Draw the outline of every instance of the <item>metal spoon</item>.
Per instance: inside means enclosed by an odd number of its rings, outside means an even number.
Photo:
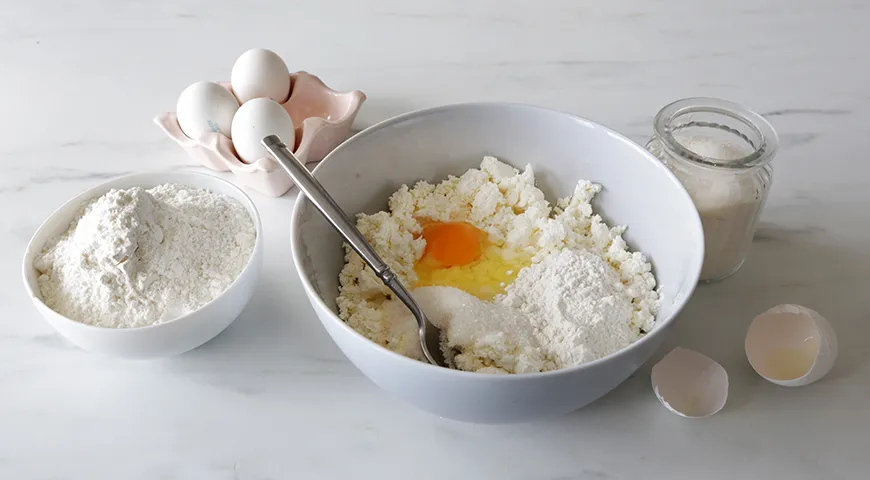
[[[417,321],[421,346],[426,359],[433,365],[446,367],[440,344],[441,332],[429,322],[421,308],[387,265],[379,256],[335,201],[319,182],[276,135],[270,135],[262,139],[261,143],[290,176],[300,190],[312,203],[344,239],[374,271],[377,275],[409,309]]]

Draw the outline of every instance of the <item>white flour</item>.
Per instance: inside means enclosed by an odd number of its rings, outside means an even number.
[[[540,262],[523,269],[514,282],[507,287],[505,294],[496,298],[494,302],[523,311],[532,325],[543,348],[559,368],[585,363],[608,355],[626,347],[640,338],[640,327],[632,322],[632,299],[615,270],[599,253],[583,250],[566,250],[548,255]]]
[[[111,191],[87,204],[76,216],[66,232],[48,242],[34,261],[34,267],[41,273],[38,282],[45,303],[59,313],[80,322],[103,327],[125,328],[146,326],[167,321],[188,313],[213,300],[233,282],[247,263],[253,250],[256,233],[251,217],[240,203],[228,196],[184,185],[164,184],[147,190],[139,187]]]

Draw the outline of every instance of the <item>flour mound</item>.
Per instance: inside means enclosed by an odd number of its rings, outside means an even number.
[[[577,365],[601,358],[624,348],[640,338],[640,326],[633,323],[632,299],[615,270],[597,253],[581,250],[565,250],[547,256],[540,262],[523,269],[502,295],[496,298],[494,302],[522,311],[534,329],[544,349],[560,368]]]
[[[85,205],[74,218],[66,232],[48,242],[33,262],[40,275],[38,282],[44,302],[55,311],[74,320],[95,326],[121,328],[138,327],[164,322],[191,312],[216,298],[236,279],[250,258],[256,240],[256,231],[250,216],[243,206],[231,197],[184,185],[164,184],[147,190],[139,187],[112,190]]]

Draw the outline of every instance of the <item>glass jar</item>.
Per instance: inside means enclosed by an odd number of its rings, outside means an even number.
[[[655,116],[654,132],[646,147],[672,170],[691,196],[701,217],[705,239],[705,257],[700,279],[706,283],[724,279],[735,273],[742,265],[749,252],[759,216],[766,201],[772,180],[772,168],[769,164],[777,150],[778,138],[771,125],[761,116],[735,103],[712,98],[686,98],[667,105]]]

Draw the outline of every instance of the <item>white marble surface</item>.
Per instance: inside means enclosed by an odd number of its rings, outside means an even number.
[[[860,0],[737,0],[726,2],[617,0],[613,2],[458,0],[442,1],[194,2],[88,1],[4,2],[0,16],[0,139],[0,273],[0,479],[164,479],[403,478],[606,479],[743,478],[831,479],[866,478],[870,432],[870,295],[869,137],[870,4]],[[642,141],[649,135],[652,115],[666,102],[685,96],[710,95],[736,100],[766,114],[783,136],[774,187],[751,258],[740,273],[725,283],[698,289],[668,343],[698,349],[723,363],[732,378],[731,396],[725,411],[703,422],[680,419],[659,406],[649,386],[649,366],[596,404],[558,420],[528,425],[483,428],[430,417],[384,395],[345,360],[312,314],[289,260],[287,219],[294,198],[254,197],[264,219],[267,265],[253,302],[231,328],[204,347],[178,358],[149,362],[125,362],[89,355],[69,346],[44,323],[25,296],[19,273],[24,246],[42,219],[75,193],[115,175],[153,169],[189,168],[192,162],[150,122],[155,113],[172,109],[179,90],[197,79],[227,79],[234,56],[251,46],[264,46],[282,53],[292,68],[315,72],[338,89],[362,88],[370,96],[357,121],[360,128],[414,108],[471,100],[517,101],[559,108],[595,119]],[[827,315],[840,335],[841,357],[829,376],[813,386],[791,390],[775,387],[754,375],[743,356],[742,337],[753,314],[780,302],[804,303]]]

